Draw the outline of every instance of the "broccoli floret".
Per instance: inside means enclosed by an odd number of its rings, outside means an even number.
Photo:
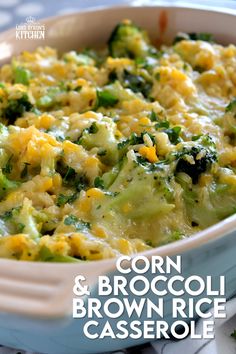
[[[45,246],[43,246],[40,250],[38,256],[38,261],[49,262],[62,262],[66,263],[75,262],[81,262],[81,260],[75,258],[70,256],[66,255],[55,254],[50,251],[50,249]]]
[[[82,50],[81,54],[83,54],[90,58],[94,61],[96,66],[101,66],[106,59],[106,53],[102,50],[95,50],[90,48],[86,48]]]
[[[195,144],[190,146],[184,145],[183,149],[178,154],[178,161],[176,167],[176,172],[184,172],[189,175],[192,179],[192,180],[195,185],[198,181],[200,174],[206,172],[210,168],[213,163],[217,161],[217,155],[215,145],[210,137],[208,136],[203,136],[198,139]]]
[[[228,135],[232,141],[232,145],[236,144],[235,143],[236,135],[236,100],[234,97],[234,99],[230,101],[230,103],[226,106],[225,111],[225,115],[219,120],[219,124],[224,128],[224,131],[225,135]]]
[[[84,190],[88,189],[89,185],[89,181],[87,179],[84,175],[77,174],[75,170],[71,167],[67,166],[65,166],[59,161],[58,163],[57,161],[56,171],[60,174],[63,179],[63,185],[67,186],[65,187],[70,187],[75,188],[76,191],[79,192],[82,190]]]
[[[99,149],[105,149],[105,154],[100,155],[100,159],[107,164],[113,165],[118,162],[119,154],[117,148],[117,141],[115,136],[116,132],[116,126],[112,119],[108,118],[104,118],[103,121],[93,122],[91,126],[83,131],[82,135],[78,142],[78,143],[82,145],[87,149],[91,149],[95,147]]]
[[[198,33],[192,32],[194,33],[178,33],[176,37],[174,39],[173,44],[175,44],[183,40],[195,40],[193,41],[199,40],[209,42],[213,42],[213,35],[209,33],[202,32]]]
[[[144,135],[148,134],[147,135],[149,136],[153,143],[155,143],[155,139],[153,135],[145,131],[138,135],[136,133],[132,133],[129,138],[126,139],[119,142],[117,146],[118,150],[123,150],[123,149],[133,145],[143,144],[144,142]]]
[[[156,54],[157,50],[149,44],[149,40],[145,32],[141,29],[129,21],[126,20],[118,24],[113,31],[110,37],[108,42],[109,54],[113,57],[128,57],[133,59],[135,58],[144,57],[149,54],[150,55]]]
[[[5,194],[11,190],[12,190],[18,187],[19,186],[19,182],[15,182],[10,180],[0,171],[0,199],[2,199],[5,195]]]
[[[13,167],[12,162],[13,155],[11,155],[8,159],[5,165],[2,169],[2,170],[4,174],[10,174],[12,170]]]
[[[209,183],[203,187],[198,184],[190,184],[184,173],[179,173],[176,178],[177,182],[180,184],[183,189],[183,198],[185,202],[186,208],[186,213],[191,224],[193,228],[194,227],[206,228],[235,213],[236,198],[235,187],[225,184],[219,183],[216,179]]]
[[[118,102],[119,101],[117,97],[112,93],[108,90],[104,89],[103,90],[99,89],[97,91],[97,99],[95,105],[94,110],[98,109],[100,107],[111,107],[115,106]]]
[[[235,146],[236,134],[236,98],[233,98],[228,104],[225,108],[225,114],[217,118],[215,121],[223,130],[225,135],[230,138],[230,143]]]
[[[105,185],[104,187],[104,182],[102,178],[98,176],[94,179],[94,186],[97,188],[104,189]]]
[[[69,203],[69,204],[74,202],[75,201],[77,197],[77,193],[74,193],[69,195],[59,194],[59,195],[57,199],[57,206],[63,206],[67,203]]]
[[[19,66],[15,68],[14,73],[14,79],[15,83],[19,83],[25,85],[29,85],[29,81],[32,76],[31,72],[27,69]]]
[[[179,126],[175,126],[171,128],[170,125],[169,121],[165,120],[161,120],[163,121],[158,121],[155,125],[155,129],[166,133],[168,136],[171,143],[176,145],[182,141],[181,137],[180,139],[181,127]]]
[[[91,226],[89,222],[86,222],[80,219],[79,219],[74,215],[70,215],[66,217],[65,216],[64,223],[67,226],[72,226],[77,230],[75,231],[80,231],[84,232],[89,230],[90,228],[91,230]]]
[[[113,169],[113,175],[106,173],[102,176],[103,184],[105,190],[108,186],[108,196],[112,196],[107,199],[102,207],[103,213],[109,210],[113,210],[119,214],[123,214],[123,209],[128,204],[130,205],[130,209],[125,212],[127,216],[133,219],[143,219],[165,213],[170,212],[173,208],[173,190],[168,178],[166,177],[170,172],[167,166],[165,168],[155,169],[155,171],[150,171],[147,166],[131,160],[130,162],[125,156],[121,163]]]
[[[28,96],[27,94],[23,94],[22,97],[16,100],[10,99],[8,105],[4,110],[3,113],[4,117],[8,119],[8,124],[14,124],[15,120],[23,115],[26,111],[30,111],[33,106],[29,100]]]
[[[145,98],[148,98],[150,94],[150,92],[152,88],[152,84],[151,80],[148,79],[143,77],[142,75],[137,75],[132,73],[127,70],[124,70],[123,77],[123,86],[127,88],[130,88],[133,92],[138,93],[138,92],[142,93]]]
[[[75,51],[71,51],[67,53],[63,56],[64,61],[67,62],[73,62],[77,64],[78,65],[84,65],[93,66],[94,64],[94,60],[89,56],[83,53],[78,53]]]
[[[236,113],[236,98],[235,98],[231,101],[230,102],[226,107],[225,110],[226,113],[230,112],[234,114],[235,117]]]
[[[29,199],[25,198],[23,202],[23,204],[18,213],[14,215],[14,223],[15,223],[20,233],[20,229],[26,234],[27,234],[33,239],[37,239],[40,235],[38,228],[38,224],[35,217],[36,211],[32,205],[32,203]]]
[[[59,87],[51,87],[47,89],[47,94],[44,94],[46,95],[40,97],[36,102],[37,107],[43,110],[47,110],[50,109],[55,108],[56,105],[60,105],[60,103],[57,99],[58,96],[61,92],[61,88]]]

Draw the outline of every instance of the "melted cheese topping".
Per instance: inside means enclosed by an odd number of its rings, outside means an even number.
[[[236,148],[235,144],[236,128],[236,48],[233,44],[225,47],[218,44],[197,40],[185,39],[171,46],[164,46],[153,54],[148,54],[150,43],[143,47],[146,52],[139,56],[135,47],[135,57],[112,57],[106,48],[103,52],[70,52],[59,56],[56,50],[48,47],[38,49],[32,53],[24,52],[11,63],[2,67],[0,73],[0,110],[1,116],[0,159],[0,256],[25,260],[62,261],[93,260],[114,257],[120,254],[131,254],[186,237],[219,221],[235,212],[236,202]]]

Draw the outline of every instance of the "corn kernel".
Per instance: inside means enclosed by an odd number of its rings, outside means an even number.
[[[62,178],[60,174],[58,173],[57,173],[53,176],[52,180],[53,178],[53,186],[56,188],[60,188],[62,185]]]
[[[139,124],[142,125],[150,125],[151,123],[150,119],[146,117],[142,117],[139,121]]]
[[[221,183],[225,183],[230,185],[234,185],[235,187],[236,183],[236,175],[228,175],[224,174],[226,175],[221,175],[220,177],[220,181]]]
[[[104,194],[100,189],[96,188],[91,188],[89,189],[88,189],[86,193],[87,197],[100,198],[104,196]]]
[[[103,238],[107,238],[107,235],[105,230],[101,226],[95,225],[94,225],[92,229],[92,231],[96,236],[105,239]]]
[[[94,167],[96,167],[98,163],[98,159],[96,157],[92,156],[90,157],[88,157],[87,160],[86,159],[84,166],[85,164],[85,168]]]
[[[131,247],[130,242],[127,240],[123,238],[122,237],[119,241],[119,248],[121,253],[126,254],[130,254],[132,250]]]
[[[156,150],[155,146],[151,147],[142,146],[139,150],[139,154],[141,155],[149,160],[149,162],[154,163],[158,161],[158,158],[156,154]]]
[[[44,115],[41,116],[37,125],[37,127],[40,127],[45,129],[49,129],[53,123],[54,123],[56,119],[53,116],[44,114]]]

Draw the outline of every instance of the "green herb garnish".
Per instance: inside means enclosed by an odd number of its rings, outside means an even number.
[[[26,163],[25,161],[24,166],[24,167],[22,171],[21,170],[21,174],[20,176],[23,180],[28,174],[28,167],[30,164],[31,163]]]
[[[64,224],[68,226],[74,226],[77,232],[78,231],[86,231],[91,228],[91,226],[89,222],[86,222],[80,219],[79,219],[74,215],[68,215],[64,220]]]
[[[13,166],[12,167],[11,161],[13,157],[13,155],[11,155],[6,164],[5,167],[2,168],[3,173],[8,174],[10,174],[12,170]]]
[[[235,98],[226,106],[225,111],[226,112],[231,112],[236,110],[236,98]]]
[[[94,179],[94,186],[97,188],[104,189],[104,182],[102,178],[98,176]]]
[[[59,194],[59,195],[57,199],[57,204],[58,206],[62,206],[66,204],[67,203],[71,203],[75,201],[77,197],[77,193],[75,193],[71,195],[67,195]]]
[[[97,109],[100,107],[112,107],[116,105],[118,103],[119,99],[115,96],[108,90],[104,89],[105,90],[98,89],[97,92],[97,98],[95,106],[95,109]]]

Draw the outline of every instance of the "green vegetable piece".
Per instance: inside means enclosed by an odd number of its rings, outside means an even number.
[[[99,66],[106,60],[106,55],[102,52],[89,48],[85,48],[81,53],[86,55],[92,59],[93,59],[96,65]]]
[[[80,192],[82,190],[86,190],[88,187],[88,183],[89,183],[87,178],[84,176],[77,176],[75,180],[74,185],[77,191]]]
[[[67,225],[74,225],[78,220],[79,219],[75,216],[73,215],[69,215],[71,216],[66,217],[64,221],[64,224]]]
[[[145,131],[138,135],[136,133],[132,133],[129,138],[124,140],[117,144],[118,151],[119,150],[121,150],[127,147],[128,146],[136,145],[139,144],[143,144],[144,142],[143,136],[146,134],[149,136],[153,143],[155,143],[155,139],[153,135]]]
[[[203,187],[199,186],[199,184],[192,184],[186,179],[185,174],[179,173],[181,174],[177,174],[176,179],[183,189],[183,197],[185,202],[187,215],[189,220],[191,221],[192,227],[198,226],[201,228],[205,228],[210,226],[222,220],[231,215],[234,211],[236,203],[235,191],[229,185],[223,184],[219,184],[214,181],[206,186],[204,186],[204,198],[202,197],[203,191]]]
[[[26,112],[31,110],[33,106],[30,102],[27,94],[23,94],[22,97],[16,100],[10,99],[8,105],[3,111],[3,116],[5,116],[8,120],[8,124],[14,124],[15,120],[20,117]]]
[[[13,216],[13,210],[15,209],[10,209],[12,210],[7,211],[1,216],[5,221],[10,220]]]
[[[74,178],[76,174],[75,170],[71,167],[68,166],[67,170],[63,179],[63,182],[67,182],[71,179],[75,179]]]
[[[164,130],[164,131],[168,136],[171,143],[176,145],[177,143],[181,142],[181,140],[179,136],[181,131],[181,127],[177,126],[175,126],[175,127]]]
[[[153,242],[154,241],[148,240],[145,241],[146,245],[147,245],[151,247],[154,247]]]
[[[134,92],[137,93],[142,93],[142,95],[146,98],[148,98],[150,94],[151,88],[152,90],[152,82],[149,80],[140,75],[136,75],[126,70],[124,70],[123,77],[124,82],[123,83],[124,87],[129,88]]]
[[[176,37],[175,37],[173,41],[173,45],[183,40],[188,40],[190,39],[188,34],[186,33],[178,33]]]
[[[64,224],[68,226],[74,226],[77,232],[78,231],[86,231],[91,228],[90,223],[77,218],[75,215],[68,215],[64,220]]]
[[[101,157],[106,155],[107,154],[107,150],[103,148],[100,148],[98,152],[97,153],[98,156],[102,156]]]
[[[62,262],[66,263],[77,262],[81,262],[81,260],[74,257],[69,256],[65,256],[56,254],[54,254],[46,247],[44,246],[40,249],[38,257],[38,261],[49,262]]]
[[[144,57],[146,58],[139,57],[135,58],[135,63],[138,68],[143,68],[147,70],[148,71],[153,69],[157,64],[157,59],[161,56],[161,52],[159,50],[158,54],[157,51],[154,56]],[[149,54],[152,55],[151,50]]]
[[[36,115],[38,116],[41,115],[41,111],[35,107],[34,106],[31,110],[31,112],[32,112]]]
[[[64,176],[63,179],[63,183],[68,186],[75,187],[78,192],[80,191],[88,188],[88,181],[86,177],[82,175],[76,174],[76,171],[71,167],[67,166],[67,168],[66,172],[64,171],[61,172],[59,171],[62,176]]]
[[[22,223],[18,223],[17,228],[19,233],[22,233],[24,231],[25,227],[26,226]]]
[[[62,206],[66,204],[67,203],[71,203],[75,201],[77,197],[77,193],[75,193],[71,195],[67,195],[59,194],[59,195],[57,199],[57,204],[58,206]]]
[[[19,187],[20,183],[18,182],[12,181],[7,178],[2,172],[1,170],[0,172],[0,198],[2,199],[5,195],[8,192]]]
[[[129,139],[126,139],[122,141],[117,144],[117,146],[118,150],[122,150],[124,148],[129,145]]]
[[[214,42],[213,35],[209,33],[201,32],[202,33],[198,33],[192,32],[194,33],[179,33],[174,39],[173,44],[175,44],[183,40],[195,40],[193,41],[199,40],[209,42]]]
[[[195,141],[199,139],[202,135],[203,134],[198,134],[200,135],[196,135],[192,136],[192,141]]]
[[[96,122],[93,122],[88,130],[88,133],[91,134],[96,134],[98,131],[99,130],[97,125]]]
[[[82,86],[78,86],[73,89],[73,90],[77,92],[80,92],[82,90]]]
[[[182,151],[179,152],[179,156],[177,156],[178,160],[176,167],[176,172],[184,172],[189,175],[192,179],[194,184],[196,184],[200,175],[205,172],[210,168],[213,163],[217,161],[217,155],[215,145],[211,138],[207,135],[203,136],[196,141],[196,145],[189,147],[185,146]],[[194,163],[190,163],[186,157],[189,156],[193,158]],[[199,153],[201,157],[199,159]]]
[[[158,118],[157,114],[153,111],[152,111],[149,117],[152,122],[156,122],[158,119]]]
[[[108,172],[107,172],[104,174],[103,175],[104,186],[106,189],[109,188],[114,181],[118,175],[119,174],[122,163],[122,160],[121,160]]]
[[[12,167],[11,161],[13,157],[13,155],[11,155],[6,164],[5,167],[2,168],[2,172],[5,174],[10,174],[12,170],[13,166]]]
[[[111,184],[108,191],[113,193],[112,198],[107,201],[106,210],[112,210],[123,215],[123,207],[129,202],[131,206],[130,211],[126,211],[125,215],[133,219],[142,219],[149,218],[170,212],[174,208],[173,201],[173,190],[166,178],[161,177],[161,175],[164,171],[160,169],[160,170],[155,166],[156,171],[152,171],[140,164],[134,166],[134,162],[129,160],[125,157],[122,164],[120,166],[118,174],[113,176]],[[107,184],[107,179],[105,175],[103,177]]]
[[[97,188],[103,189],[105,188],[104,186],[104,182],[102,178],[98,176],[94,179],[94,186]]]
[[[16,67],[16,69],[14,71],[14,79],[15,83],[19,83],[25,85],[29,85],[29,81],[32,76],[31,72],[27,69],[19,66],[20,67]]]
[[[180,136],[181,131],[181,127],[177,126],[170,128],[170,126],[169,121],[165,120],[164,120],[157,122],[155,125],[155,129],[160,130],[164,132],[168,135],[169,139],[172,144],[176,144],[182,141],[181,140]],[[164,129],[165,128],[167,129]]]
[[[172,232],[170,242],[176,241],[181,239],[183,238],[183,234],[180,230],[176,230]]]
[[[149,39],[145,31],[144,31],[129,21],[123,21],[117,25],[111,34],[108,43],[109,54],[113,57],[128,57],[132,59],[145,57],[148,55],[157,55],[157,50],[149,44]]]
[[[165,128],[169,128],[170,125],[168,121],[166,120],[161,120],[163,121],[159,121],[159,122],[155,124],[155,129]]]
[[[66,140],[65,138],[59,135],[60,136],[55,136],[57,141],[62,142]],[[68,140],[68,139],[67,138],[67,140]]]
[[[108,90],[104,89],[105,90],[98,89],[97,92],[97,97],[95,105],[95,109],[97,109],[100,107],[111,107],[115,106],[118,102],[119,101],[117,97]]]
[[[213,35],[209,33],[201,32],[199,33],[189,33],[189,38],[192,40],[199,40],[208,42],[212,42],[214,41],[213,39]]]
[[[66,53],[63,58],[65,62],[73,62],[80,66],[84,65],[89,66],[94,65],[94,60],[88,55],[84,53],[78,53],[75,51],[71,51],[67,53]]]
[[[113,70],[109,73],[108,78],[109,83],[113,83],[114,81],[118,80],[118,78],[117,74],[115,70]]]
[[[235,98],[226,106],[225,111],[226,112],[231,112],[236,113],[236,98]]]
[[[37,105],[41,108],[49,108],[53,106],[54,102],[53,98],[48,95],[47,95],[40,97],[37,102]]]

